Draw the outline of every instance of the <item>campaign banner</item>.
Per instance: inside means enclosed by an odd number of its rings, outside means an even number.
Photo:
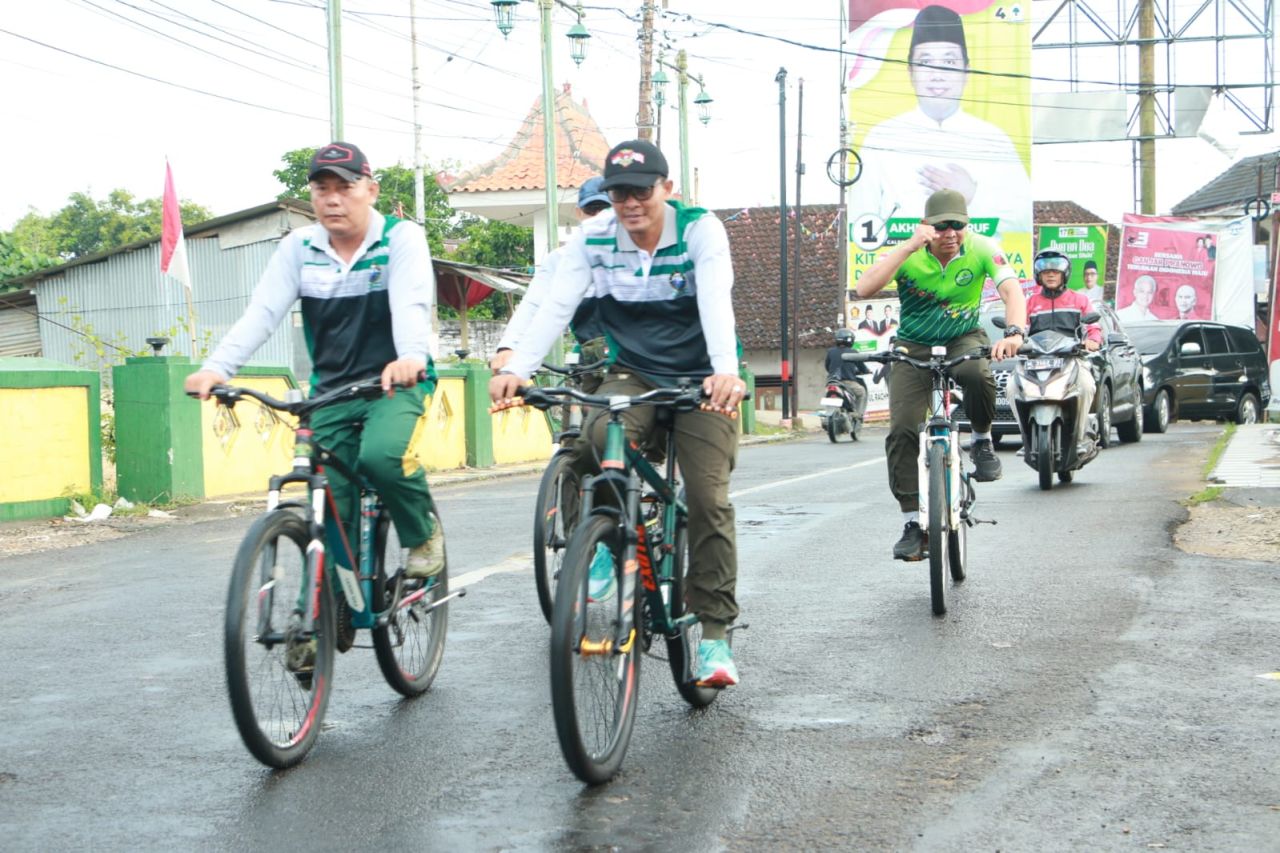
[[[1181,227],[1164,227],[1163,223],[1137,220],[1127,214],[1122,230],[1120,258],[1116,290],[1117,316],[1123,321],[1213,319],[1215,266],[1218,248],[1218,232],[1211,230],[1191,230]]]
[[[1040,225],[1039,230],[1039,242],[1037,252],[1049,249],[1059,251],[1071,260],[1072,267],[1068,285],[1072,289],[1081,291],[1095,304],[1103,301],[1104,276],[1106,265],[1107,233],[1109,227],[1104,224],[1090,225]]]
[[[845,308],[846,327],[853,331],[855,335],[853,349],[860,352],[880,352],[888,349],[898,327],[899,302],[895,299],[883,299],[859,300],[852,291],[848,291]],[[882,366],[877,363],[867,363],[870,374],[862,376],[868,388],[868,412],[888,411],[888,394],[887,383],[882,379],[876,380]]]
[[[937,189],[956,189],[966,198],[971,232],[997,238],[1019,278],[1030,279],[1032,212],[1030,176],[1030,94],[1031,30],[1026,16],[1030,5],[986,0],[943,0],[923,7],[918,0],[849,0],[852,61],[848,76],[848,111],[854,123],[852,144],[861,161],[847,177],[858,177],[848,190],[849,287],[853,286],[882,251],[911,236],[924,214],[925,199]]]

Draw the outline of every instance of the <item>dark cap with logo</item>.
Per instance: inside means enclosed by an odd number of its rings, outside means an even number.
[[[666,179],[669,171],[667,162],[661,151],[652,143],[642,140],[633,140],[617,144],[607,155],[603,174],[604,180],[601,189],[606,190],[616,187],[641,187],[652,186],[660,179]]]
[[[308,180],[313,180],[322,172],[330,172],[347,181],[355,181],[362,177],[372,178],[372,171],[367,159],[357,146],[345,142],[335,141],[318,149],[311,160],[308,176]]]
[[[968,224],[970,220],[965,199],[960,192],[950,189],[944,189],[933,192],[926,201],[924,221],[931,225],[947,221],[957,221]]]
[[[913,52],[916,46],[923,43],[943,42],[957,44],[961,49],[964,60],[968,63],[967,45],[962,21],[959,15],[951,9],[938,5],[932,5],[922,8],[915,18],[909,51]]]

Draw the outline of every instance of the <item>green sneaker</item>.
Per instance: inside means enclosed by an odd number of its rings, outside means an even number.
[[[738,682],[738,674],[730,646],[726,640],[703,640],[698,645],[699,665],[696,680],[698,686],[720,688],[735,686]]]
[[[439,574],[445,566],[445,545],[442,527],[437,523],[432,534],[427,541],[409,551],[405,572],[406,578],[417,579],[431,578]]]
[[[616,575],[613,554],[605,544],[598,543],[589,571],[588,590],[588,599],[597,602],[605,601],[613,595],[616,587]]]

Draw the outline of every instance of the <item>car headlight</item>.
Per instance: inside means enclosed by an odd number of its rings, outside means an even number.
[[[1149,368],[1145,364],[1142,368],[1142,377],[1144,388],[1150,388],[1152,385],[1152,374]]]

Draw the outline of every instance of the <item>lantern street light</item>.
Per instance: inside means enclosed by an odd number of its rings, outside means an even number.
[[[542,75],[542,103],[544,126],[544,164],[546,191],[545,199],[547,222],[547,251],[553,251],[559,246],[558,205],[558,189],[556,173],[556,123],[554,119],[555,107],[552,79],[551,14],[554,5],[558,4],[575,12],[578,17],[577,23],[567,32],[571,43],[571,56],[578,65],[585,59],[587,44],[590,34],[582,24],[582,5],[575,9],[562,0],[536,0],[540,14],[541,67]],[[495,22],[505,38],[514,27],[514,8],[520,0],[490,0],[495,16]]]
[[[668,64],[660,54],[657,61],[659,69],[651,79],[654,89],[654,101],[659,108],[657,121],[660,147],[661,133],[661,108],[666,101],[665,86],[670,80],[660,67],[665,66],[676,72],[677,88],[677,103],[680,126],[680,193],[688,201],[696,204],[690,179],[688,132],[687,88],[691,76],[687,70],[687,54],[682,50],[677,53],[675,64]],[[701,76],[693,75],[701,90],[693,101],[698,108],[700,121],[705,125],[710,121],[710,105],[713,100],[706,92]]]
[[[514,10],[519,0],[491,0],[495,16],[496,25],[504,37],[507,37],[514,27]]]
[[[695,97],[694,102],[699,114],[699,119],[705,127],[711,119],[710,106],[713,100],[706,91],[703,84],[702,80],[699,76],[697,79],[700,87],[700,93]]]

